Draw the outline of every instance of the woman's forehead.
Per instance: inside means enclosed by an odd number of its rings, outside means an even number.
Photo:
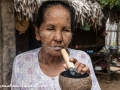
[[[55,17],[58,18],[65,18],[70,19],[70,14],[68,10],[67,9],[60,5],[55,5],[57,6],[53,6],[47,9],[44,15],[44,16],[46,19],[50,17],[54,17],[55,19]]]

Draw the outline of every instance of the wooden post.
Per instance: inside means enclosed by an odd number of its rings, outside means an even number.
[[[1,21],[2,23],[1,14],[1,7],[0,10],[0,84],[1,86],[3,81],[2,80],[2,25]],[[1,0],[0,2],[0,7],[1,5]],[[0,90],[1,90],[1,89],[0,88]]]
[[[119,33],[117,29],[116,34],[117,32],[116,36],[117,34],[116,41],[117,43],[116,44],[118,47],[118,37]]]
[[[16,50],[15,45],[16,47],[15,40],[15,29],[14,14],[14,0],[0,0],[0,13],[1,11],[0,16],[0,38],[1,36],[0,41],[0,54],[1,52],[0,59],[0,66],[1,64],[0,68],[1,70],[2,68],[2,72],[0,69],[0,75],[1,74],[0,76],[2,76],[2,85],[10,85],[12,69],[13,61],[16,54]],[[10,90],[10,88],[3,87],[5,88],[1,89],[0,90]],[[1,58],[2,56],[2,60]]]
[[[117,40],[118,44],[116,45],[120,46],[120,21],[117,25],[118,29],[117,27],[118,32],[117,37],[118,35]]]

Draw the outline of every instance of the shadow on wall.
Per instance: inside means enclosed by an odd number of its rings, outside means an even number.
[[[41,43],[36,40],[35,36],[35,32],[34,27],[32,22],[31,21],[29,27],[25,33],[21,34],[18,33],[20,32],[16,30],[16,55],[17,55],[23,52],[31,50],[37,48],[41,46]]]

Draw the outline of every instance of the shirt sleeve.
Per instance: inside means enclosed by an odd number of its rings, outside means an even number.
[[[12,71],[11,84],[10,83],[11,87],[11,90],[20,90],[20,87],[19,82],[17,78],[17,68],[18,70],[17,64],[18,58],[17,57],[14,59]]]
[[[90,73],[92,80],[92,86],[91,90],[101,90],[100,86],[99,85],[98,81],[95,75],[94,71],[91,60],[88,54],[87,60],[87,64],[86,64],[90,69]]]
[[[11,90],[37,90],[39,89],[35,89],[39,87],[35,87],[33,86],[37,84],[34,82],[28,82],[31,80],[32,81],[35,76],[34,77],[32,76],[33,74],[30,75],[30,73],[29,75],[26,68],[30,69],[27,67],[32,67],[33,63],[29,61],[34,58],[31,57],[33,57],[32,54],[26,53],[22,53],[24,54],[19,54],[19,55],[15,57],[13,64],[12,73],[11,82],[10,86],[11,84]],[[30,63],[25,63],[28,62]]]

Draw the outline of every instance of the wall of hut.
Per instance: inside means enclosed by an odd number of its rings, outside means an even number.
[[[86,30],[78,29],[76,30],[73,36],[73,38],[72,42],[70,46],[72,48],[81,50],[85,51],[89,50],[93,50],[93,52],[98,52],[103,46],[104,48],[105,42],[105,38],[106,37],[102,36],[103,31],[104,33],[105,28],[101,28],[100,30],[97,30],[92,27],[91,26],[90,30]]]
[[[0,85],[9,85],[10,83],[12,68],[13,60],[16,54],[15,41],[15,32],[14,17],[14,0],[0,0]],[[0,90],[10,90],[10,88],[0,88]]]

